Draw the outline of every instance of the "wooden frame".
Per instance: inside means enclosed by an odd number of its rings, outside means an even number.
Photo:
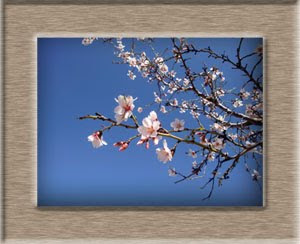
[[[273,5],[262,1],[249,1],[249,4],[232,4],[216,1],[208,5],[200,1],[191,1],[187,4],[155,4],[151,1],[146,1],[142,4],[120,4],[117,0],[114,5],[103,1],[83,5],[84,1],[65,1],[66,4],[44,4],[52,1],[45,1],[39,4],[35,1],[27,1],[9,0],[4,5],[4,96],[3,201],[3,237],[5,241],[13,243],[20,241],[31,243],[46,243],[55,240],[59,243],[68,240],[72,243],[83,241],[117,243],[123,241],[127,243],[166,243],[181,243],[188,241],[197,243],[201,240],[210,243],[240,243],[240,239],[244,239],[243,243],[252,243],[250,239],[260,239],[259,243],[291,243],[296,240],[297,189],[297,158],[296,138],[293,134],[297,131],[295,112],[290,108],[295,107],[297,76],[296,44],[297,34],[297,3],[293,1],[273,1]],[[265,208],[100,208],[36,208],[37,120],[36,52],[36,37],[48,35],[53,36],[83,36],[91,33],[101,36],[171,36],[264,36],[266,44],[265,81],[265,101],[266,105],[265,134],[266,201]]]

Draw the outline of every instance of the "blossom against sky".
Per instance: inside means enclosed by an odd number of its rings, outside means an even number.
[[[174,172],[180,168],[184,171],[191,171],[195,159],[186,154],[190,149],[197,151],[195,147],[184,146],[178,149],[171,163],[171,156],[168,152],[170,141],[159,140],[155,133],[157,129],[156,122],[148,118],[141,126],[141,132],[159,142],[156,148],[153,143],[148,150],[141,146],[130,146],[120,152],[113,144],[131,136],[131,132],[116,128],[105,135],[94,135],[94,139],[107,142],[107,146],[94,149],[86,138],[102,127],[100,121],[77,121],[78,116],[89,113],[100,112],[119,121],[126,121],[133,110],[140,121],[149,117],[152,109],[143,106],[146,104],[159,101],[159,96],[151,91],[153,85],[147,83],[143,77],[128,70],[128,66],[113,63],[116,57],[112,48],[106,44],[94,41],[93,45],[85,46],[81,45],[82,39],[72,38],[39,38],[38,43],[39,133],[38,184],[38,205],[220,205],[262,205],[262,192],[246,170],[244,164],[237,165],[229,180],[225,181],[221,187],[216,187],[213,197],[205,201],[201,200],[208,193],[209,189],[199,189],[204,181],[194,180],[174,184]],[[180,128],[184,119],[184,126],[193,126],[193,120],[189,113],[164,113],[163,105],[154,109],[160,122],[170,129]],[[204,64],[209,67],[218,66],[223,73],[229,87],[233,87],[231,82],[243,79],[242,75],[219,61],[209,59],[203,54],[201,58],[190,61],[192,67],[201,69]],[[194,44],[203,47],[209,46],[221,53],[226,50],[227,54],[234,57],[240,39],[193,39]],[[243,53],[250,53],[263,42],[260,38],[245,39]],[[162,51],[171,44],[168,39],[155,39],[155,46]],[[159,59],[155,60],[163,73],[169,72],[170,68]],[[235,100],[231,106],[237,109],[247,109],[246,104],[242,104],[242,100]],[[213,141],[214,148],[220,149],[225,146],[220,138]],[[251,168],[255,168],[255,160],[249,156],[247,163]],[[119,99],[120,94],[133,96],[124,103],[124,97]],[[175,98],[170,102],[174,107],[182,101]],[[129,65],[134,66],[137,61],[131,58]],[[247,98],[249,92],[246,88],[242,95]],[[164,164],[158,160],[157,155],[168,163]],[[252,174],[262,175],[262,167],[257,172]],[[224,129],[212,124],[216,131]],[[124,45],[128,45],[131,40],[126,38]],[[207,171],[214,166],[208,164]],[[215,155],[211,154],[210,158],[212,162]],[[169,94],[175,91],[171,87]],[[113,98],[118,98],[118,105]],[[251,107],[247,113],[251,115]]]

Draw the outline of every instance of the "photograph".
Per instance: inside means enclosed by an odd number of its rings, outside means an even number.
[[[37,37],[37,96],[38,118],[37,207],[52,206],[117,206],[124,207],[178,206],[221,207],[246,206],[264,207],[264,151],[263,146],[264,132],[263,128],[264,106],[264,64],[263,55],[264,39],[260,37],[84,37]]]

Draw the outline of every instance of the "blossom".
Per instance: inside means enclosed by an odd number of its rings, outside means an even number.
[[[240,96],[243,100],[247,99],[250,95],[250,93],[245,91],[246,90],[242,89],[240,91]]]
[[[162,101],[162,99],[158,96],[156,92],[154,92],[154,97],[155,97],[154,101],[157,103],[161,103]]]
[[[245,142],[245,143],[247,147],[251,147],[255,145],[256,143],[248,141]]]
[[[176,74],[177,73],[173,70],[172,69],[169,73],[170,76],[174,78],[175,78]]]
[[[157,115],[155,111],[152,111],[150,112],[148,117],[153,121],[157,121],[158,119]]]
[[[168,171],[169,176],[174,177],[172,176],[176,176],[177,172],[176,174],[175,168],[169,168]]]
[[[220,88],[220,90],[219,88],[216,92],[216,95],[220,97],[224,96],[225,92],[224,90]]]
[[[209,161],[213,161],[215,158],[215,153],[212,152],[208,154],[207,158]]]
[[[177,86],[174,82],[171,82],[167,85],[169,86],[168,93],[173,94],[173,92],[177,90]]]
[[[167,111],[165,107],[166,106],[161,106],[160,111],[163,113],[167,113]]]
[[[115,114],[115,118],[117,122],[117,124],[119,124],[123,121],[127,121],[128,119],[132,114],[132,112],[134,108],[135,107],[133,103],[137,98],[135,99],[134,100],[132,96],[126,96],[120,95],[119,94],[118,99],[115,99],[118,104],[119,102],[119,104],[114,110]]]
[[[168,163],[166,162],[171,161],[173,156],[172,157],[172,153],[171,151],[168,147],[166,140],[164,140],[163,143],[163,148],[157,148],[156,151],[159,162],[160,161],[164,163]]]
[[[262,107],[262,103],[257,105],[248,104],[246,105],[246,109],[245,114],[250,117],[252,118],[256,118],[259,117],[259,116],[261,113],[255,109],[260,109]]]
[[[176,98],[174,99],[171,101],[170,100],[170,105],[173,106],[178,106],[178,100]]]
[[[119,150],[120,151],[122,151],[128,148],[129,144],[128,142],[120,141],[121,142],[117,142],[113,144],[113,146],[120,147]]]
[[[218,131],[216,132],[222,133],[225,129],[225,127],[217,123],[214,123],[212,127],[211,125],[211,129],[214,131]]]
[[[168,71],[168,66],[166,64],[163,64],[159,65],[159,70],[163,73],[167,73]]]
[[[135,76],[134,73],[130,70],[129,69],[127,76],[132,80],[134,80],[136,78],[136,74]]]
[[[89,140],[92,144],[94,148],[98,148],[104,145],[108,145],[107,144],[103,139],[102,133],[98,131],[98,132],[93,133],[92,135],[88,136],[88,142]]]
[[[188,155],[192,157],[193,158],[197,158],[197,153],[191,149],[189,149]]]
[[[128,57],[127,62],[128,60],[129,66],[134,67],[138,66],[137,65],[137,61],[136,58],[132,57]]]
[[[198,167],[198,163],[195,161],[192,162],[192,167],[195,168],[197,168]]]
[[[200,138],[200,142],[203,144],[207,144],[208,142],[207,137],[206,139],[206,134],[202,132],[196,132],[196,136],[197,134]]]
[[[184,78],[183,80],[183,84],[184,86],[188,86],[190,82],[187,78]]]
[[[190,113],[191,114],[193,118],[197,119],[200,115],[200,113],[193,110],[191,110]]]
[[[122,42],[122,39],[120,38],[118,38],[116,42],[117,42],[118,46],[115,47],[121,52],[123,52],[125,47]]]
[[[176,118],[173,122],[171,122],[170,126],[171,124],[171,126],[174,130],[175,131],[180,131],[184,130],[184,125],[185,121],[184,120],[180,120]]]
[[[155,59],[155,63],[158,64],[162,64],[164,60],[163,59],[162,57],[158,57]]]
[[[90,38],[85,38],[82,40],[82,44],[85,46],[87,46],[93,43],[94,40],[98,38],[92,37],[88,37]]]
[[[218,138],[214,140],[212,144],[215,149],[220,150],[224,147],[224,144],[223,139]]]
[[[137,111],[140,113],[144,112],[143,111],[143,108],[142,107],[138,107]]]
[[[235,108],[243,106],[243,102],[241,100],[237,99],[236,99],[233,104],[233,105]]]
[[[253,168],[253,173],[251,174],[252,178],[254,181],[258,181],[259,177],[260,179],[261,177],[258,171],[254,169]]]
[[[160,127],[160,123],[158,120],[157,115],[155,111],[151,111],[148,117],[144,118],[142,122],[142,126],[139,126],[137,130],[141,135],[141,140],[137,143],[140,144],[141,144],[148,141],[148,139],[152,139],[156,146],[161,138],[162,137],[158,136],[158,131]]]
[[[118,56],[119,57],[123,59],[125,61],[127,61],[130,57],[131,53],[129,52],[120,52]]]
[[[238,136],[239,135],[235,134],[230,133],[229,135],[228,133],[228,137],[229,137],[233,140],[237,139]]]

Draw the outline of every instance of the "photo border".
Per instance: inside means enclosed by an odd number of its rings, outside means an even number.
[[[183,5],[95,5],[62,5],[22,4],[16,2],[12,4],[6,3],[4,7],[5,18],[4,27],[4,89],[3,160],[3,234],[3,240],[15,243],[22,239],[37,242],[42,238],[42,243],[57,241],[61,239],[78,242],[83,240],[75,233],[83,230],[88,233],[85,238],[115,243],[121,240],[134,243],[136,239],[157,243],[166,239],[175,243],[179,239],[192,242],[201,240],[230,243],[235,240],[255,238],[254,232],[260,234],[257,238],[262,238],[266,243],[288,239],[289,243],[295,240],[297,221],[290,220],[296,216],[295,196],[291,197],[291,191],[296,192],[296,178],[294,173],[295,165],[291,164],[284,176],[292,176],[293,189],[289,189],[285,194],[275,191],[275,195],[283,197],[278,201],[279,206],[288,204],[293,211],[286,216],[282,210],[280,223],[268,215],[269,226],[263,230],[262,220],[258,221],[256,226],[250,226],[254,219],[258,219],[274,205],[274,198],[269,206],[268,190],[273,190],[273,186],[267,185],[269,177],[279,177],[278,172],[269,175],[270,166],[273,162],[266,158],[270,149],[268,144],[274,142],[278,143],[276,137],[270,138],[267,125],[274,116],[271,111],[277,111],[275,105],[281,109],[295,102],[296,96],[291,100],[283,94],[280,85],[274,85],[274,81],[269,80],[268,63],[273,62],[268,57],[273,49],[267,49],[275,43],[270,34],[281,36],[283,23],[268,23],[273,29],[264,32],[260,30],[250,32],[232,31],[213,33],[193,31],[191,26],[190,31],[172,32],[163,31],[165,27],[156,32],[157,27],[154,22],[148,26],[144,23],[138,24],[141,19],[139,13],[135,16],[132,9],[139,9],[143,6],[148,10],[152,10],[156,14],[147,14],[154,20],[157,16],[156,11],[165,14],[167,10],[174,11]],[[199,37],[254,37],[259,36],[264,37],[264,85],[264,114],[265,118],[264,129],[264,194],[268,194],[264,199],[264,209],[249,207],[114,207],[36,207],[37,157],[37,96],[36,37],[82,37],[91,35],[104,37],[108,36],[137,37],[150,36],[161,37],[176,36]],[[228,223],[216,226],[218,232],[225,233],[221,228],[227,228],[230,235],[226,236],[225,242],[220,235],[215,234],[210,238],[206,235],[201,233],[194,238],[190,238],[192,223],[186,223],[186,215],[191,215],[195,211],[198,218],[202,216],[206,220],[194,218],[190,220],[195,226],[204,222],[208,224],[219,219],[228,220],[236,218],[243,213],[249,214],[249,223],[239,222],[236,230],[231,234],[232,225]],[[99,215],[112,217],[117,214],[128,218],[129,228],[123,225],[122,236],[128,236],[124,239],[116,239],[121,237],[109,233],[110,228],[106,228],[104,232],[97,234],[98,228],[87,231],[86,223],[90,220],[96,221],[90,214],[94,212]],[[88,25],[98,14],[94,8],[102,11],[106,18],[104,22],[109,25],[110,19],[109,12],[105,15],[104,10],[113,10],[115,15],[120,13],[120,18],[132,13],[135,17],[131,20],[122,24],[136,30],[123,33],[119,31],[115,32],[99,32],[96,25]],[[290,4],[280,5],[261,4],[260,8],[266,8],[269,12],[282,13],[281,17],[292,16],[283,24],[287,27],[284,31],[285,35],[292,35],[296,40],[284,40],[295,45],[298,37],[297,26],[295,22],[297,11],[292,10],[297,4],[293,1],[288,1]],[[297,67],[295,56],[285,58],[282,64],[277,64],[276,68],[291,71],[292,75],[286,79],[291,83],[285,83],[289,91],[295,89],[298,76],[295,72]],[[215,10],[227,10],[230,5],[235,17],[239,16],[242,26],[246,19],[242,14],[241,9],[247,10],[248,5],[235,5],[225,4],[213,6]],[[73,221],[81,219],[70,232],[56,228],[50,229],[42,226],[47,221],[52,221],[60,226],[73,223],[70,218],[67,222],[64,217],[74,215]],[[182,23],[190,19],[183,16],[194,8],[199,9],[208,7],[198,4],[185,6],[175,25],[182,28]],[[271,105],[265,90],[271,87],[269,83],[273,84],[272,92],[280,96],[284,105],[277,104]],[[111,221],[107,218],[90,226],[99,228],[105,224],[112,225],[111,229],[121,227],[116,221],[121,221],[118,217]],[[159,220],[157,224],[152,225],[152,232],[138,225],[146,223],[140,219],[145,218],[152,222],[157,220],[148,216],[154,214]],[[16,128],[25,139],[13,146],[10,135]],[[81,10],[86,13],[92,13],[84,23],[78,23],[76,14]],[[74,20],[79,27],[73,27],[73,31],[65,31],[64,27],[72,28],[71,24],[62,25],[60,21],[64,19],[69,20]],[[283,128],[289,136],[287,144],[296,145],[292,130]],[[182,228],[169,222],[175,214],[181,221]],[[18,60],[20,48],[19,38],[24,41],[25,50],[21,51],[25,55]],[[159,231],[159,221],[168,226],[168,234]],[[243,232],[249,227],[252,237],[238,235],[235,231]],[[285,162],[295,163],[296,155],[290,155]],[[277,225],[284,228],[275,232],[270,231],[270,227]],[[32,167],[24,169],[21,162],[25,159],[30,160],[26,164]],[[134,227],[133,220],[137,221],[137,231],[133,233],[128,232]],[[12,107],[21,114],[26,113],[25,119],[20,115],[11,112]],[[72,10],[63,18],[62,11],[70,8]],[[12,166],[20,165],[20,170],[13,172]],[[278,148],[284,157],[288,152],[284,149]],[[262,11],[260,16],[265,20],[268,15]],[[210,26],[221,22],[217,17],[215,22],[210,22]],[[142,32],[138,31],[141,26],[149,30]],[[126,13],[121,13],[116,9],[120,6]],[[62,236],[56,235],[60,231],[66,231]],[[223,23],[224,27],[230,24],[230,20]],[[28,16],[40,21],[34,23]],[[139,27],[132,27],[132,23],[137,23]],[[12,151],[17,151],[16,155],[12,158]],[[12,99],[12,95],[18,98],[16,102]],[[286,113],[291,116],[289,112],[284,110],[281,116]],[[24,23],[30,25],[23,30]],[[53,22],[47,28],[47,21]],[[91,31],[84,33],[84,27]],[[286,63],[293,66],[286,69]],[[29,156],[25,153],[31,148]],[[273,216],[278,218],[278,214],[274,212]],[[26,74],[24,81],[21,74]],[[41,222],[41,216],[46,217]],[[179,233],[173,231],[182,229]],[[288,50],[288,54],[295,54]],[[24,191],[24,196],[19,195]],[[282,49],[278,56],[282,55]],[[286,180],[281,181],[286,184]]]

